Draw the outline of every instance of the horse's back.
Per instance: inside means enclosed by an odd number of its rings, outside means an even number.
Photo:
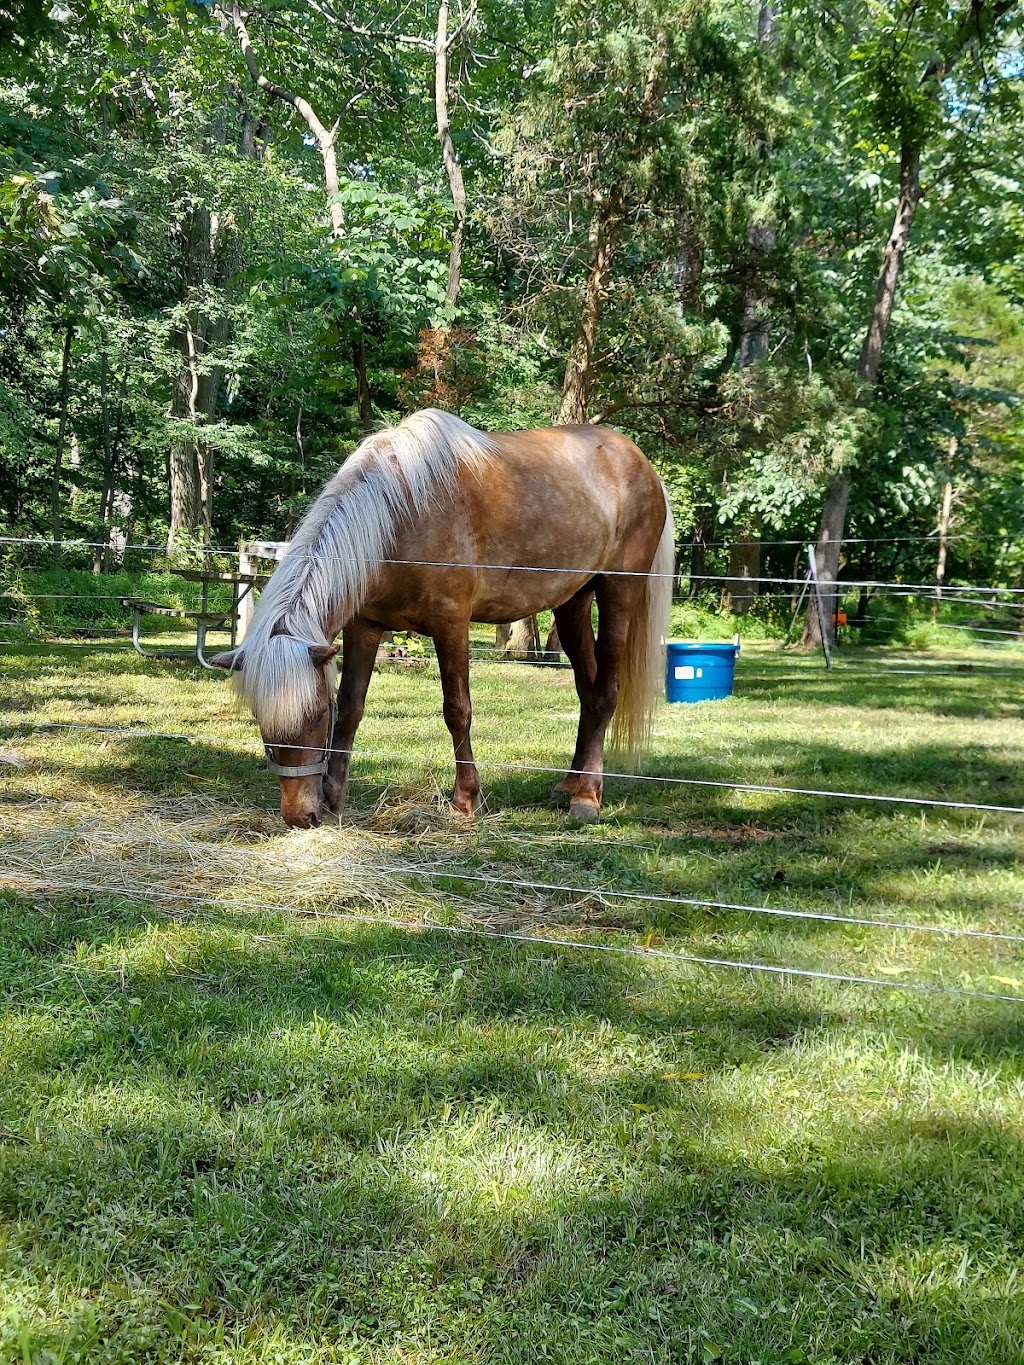
[[[396,559],[415,562],[382,573],[378,589],[379,617],[384,623],[416,626],[416,615],[451,608],[480,621],[512,621],[564,602],[602,572],[646,572],[650,567],[665,519],[664,493],[656,472],[633,441],[611,428],[580,426],[488,434],[495,447],[491,458],[464,473],[449,504],[401,533]],[[440,568],[441,564],[460,567],[450,575]]]

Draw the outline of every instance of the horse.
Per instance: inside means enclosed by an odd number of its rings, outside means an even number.
[[[613,745],[634,754],[649,741],[652,712],[664,678],[664,639],[674,571],[674,530],[667,494],[658,475],[634,442],[614,429],[588,425],[485,434],[449,412],[425,408],[365,438],[313,501],[256,605],[248,634],[238,647],[212,660],[230,671],[237,694],[257,719],[271,769],[280,779],[280,814],[290,827],[312,828],[344,805],[354,740],[383,632],[414,631],[434,641],[442,686],[444,719],[452,739],[457,769],[451,805],[456,813],[472,815],[480,799],[480,783],[470,742],[469,623],[503,624],[552,608],[562,648],[573,667],[580,709],[576,747],[570,768],[555,789],[578,821],[600,817],[605,739],[610,723]],[[343,645],[338,685],[335,641],[340,631]]]

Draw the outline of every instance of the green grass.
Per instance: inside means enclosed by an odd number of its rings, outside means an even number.
[[[1024,817],[609,780],[604,822],[579,830],[546,803],[550,775],[482,766],[489,810],[474,823],[448,820],[433,795],[452,775],[433,664],[386,668],[373,679],[350,813],[341,829],[286,833],[270,811],[276,794],[251,725],[233,711],[222,678],[124,653],[29,647],[4,653],[0,743],[27,763],[2,770],[0,856],[9,883],[36,875],[111,887],[107,892],[6,892],[0,934],[0,1360],[15,1362],[635,1362],[1018,1364],[1024,1316],[1017,1280],[1024,1247],[1024,1006],[701,968],[648,957],[421,931],[423,913],[439,924],[690,953],[1024,995],[1023,946],[618,900],[613,889],[1024,934]],[[1024,805],[1024,738],[1020,651],[844,655],[842,672],[745,643],[733,700],[660,711],[648,773]],[[475,745],[481,760],[554,766],[569,756],[575,721],[569,673],[487,662],[474,671]],[[38,729],[59,721],[169,731],[189,741]],[[582,895],[472,883],[459,873],[574,885]],[[198,900],[147,899],[163,886]]]

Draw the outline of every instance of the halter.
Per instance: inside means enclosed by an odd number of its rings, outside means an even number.
[[[328,699],[328,721],[324,745],[320,760],[314,763],[301,765],[283,765],[276,762],[273,757],[274,745],[264,743],[264,750],[270,770],[280,777],[293,778],[327,774],[336,717],[336,700],[333,694]]]

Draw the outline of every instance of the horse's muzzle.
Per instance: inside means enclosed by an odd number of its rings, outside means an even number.
[[[285,824],[292,828],[308,829],[320,827],[326,811],[322,781],[307,779],[282,780],[281,787],[280,813]]]

